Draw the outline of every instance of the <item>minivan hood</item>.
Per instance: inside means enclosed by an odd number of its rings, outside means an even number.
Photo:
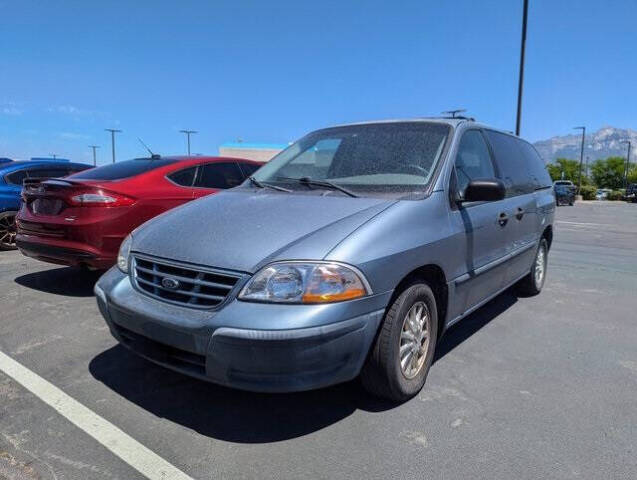
[[[329,251],[358,227],[396,201],[383,199],[346,197],[333,194],[322,196],[313,194],[277,193],[264,190],[236,190],[208,196],[165,213],[151,220],[133,233],[132,251],[200,265],[247,272],[253,272],[270,261],[294,259],[317,260],[323,259]]]

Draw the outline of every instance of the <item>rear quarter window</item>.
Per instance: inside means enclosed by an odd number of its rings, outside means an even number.
[[[25,178],[27,178],[27,173],[26,169],[24,170],[20,170],[9,173],[4,176],[5,180],[7,184],[16,185],[22,185]]]
[[[518,144],[527,163],[527,167],[531,176],[536,184],[536,188],[542,188],[551,186],[552,182],[544,161],[534,147],[526,141],[521,140],[517,140]],[[567,181],[566,185],[571,185],[571,183]]]
[[[197,166],[194,166],[177,171],[172,173],[167,176],[172,182],[178,185],[186,187],[192,187],[194,183],[197,170]]]

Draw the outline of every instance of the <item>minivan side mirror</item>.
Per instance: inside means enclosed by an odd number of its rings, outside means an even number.
[[[493,201],[502,200],[505,196],[506,189],[502,181],[495,178],[487,178],[485,179],[475,179],[470,181],[466,188],[462,202]]]

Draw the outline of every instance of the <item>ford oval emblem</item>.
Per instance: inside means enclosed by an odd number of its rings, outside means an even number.
[[[161,281],[161,285],[165,288],[167,289],[174,290],[178,289],[180,285],[179,281],[173,278],[169,277],[164,277]]]

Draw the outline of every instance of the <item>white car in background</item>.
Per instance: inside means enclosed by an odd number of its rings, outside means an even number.
[[[610,189],[598,189],[596,193],[596,200],[607,200],[608,194],[612,192],[612,190]]]

